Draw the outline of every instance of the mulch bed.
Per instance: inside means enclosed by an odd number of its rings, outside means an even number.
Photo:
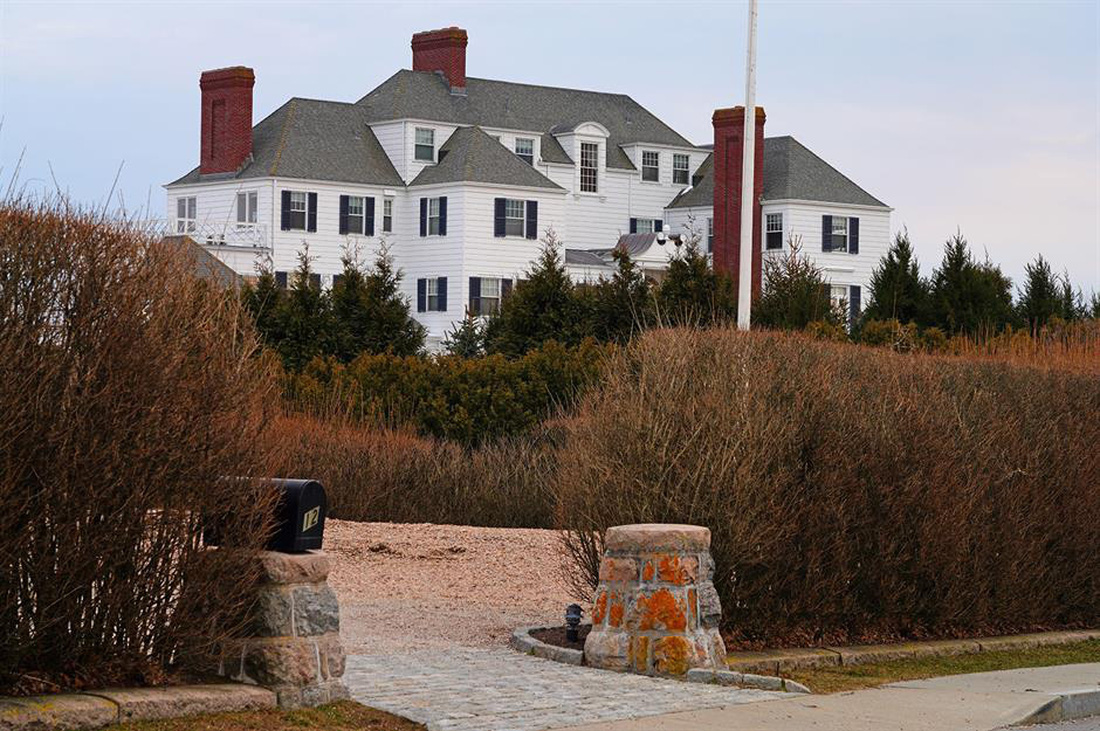
[[[569,641],[566,637],[566,627],[554,627],[535,630],[530,633],[532,637],[547,644],[572,649],[583,650],[585,639],[591,629],[591,625],[581,625],[578,629],[578,641],[574,642]]]

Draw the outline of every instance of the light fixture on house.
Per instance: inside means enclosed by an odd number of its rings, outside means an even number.
[[[656,241],[659,245],[663,246],[666,242],[667,238],[667,234],[663,231],[657,231],[656,234]]]

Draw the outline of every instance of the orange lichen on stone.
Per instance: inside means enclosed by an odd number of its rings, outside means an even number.
[[[646,561],[644,565],[642,576],[644,581],[648,582],[652,580],[655,574],[653,563],[650,561]]]
[[[630,638],[630,645],[628,653],[628,662],[637,672],[644,673],[648,672],[648,651],[650,638],[646,636],[635,636]]]
[[[662,581],[677,585],[683,585],[696,582],[698,563],[697,558],[691,557],[681,558],[675,555],[666,554],[659,557],[658,568],[658,575]]]
[[[606,592],[601,592],[596,600],[593,611],[593,623],[595,627],[603,623],[603,619],[606,614],[608,597]]]
[[[690,667],[690,657],[692,650],[691,644],[686,638],[678,636],[670,636],[658,638],[654,644],[654,669],[657,673],[671,675],[683,675]]]
[[[636,604],[638,620],[638,630],[665,629],[676,631],[682,631],[686,629],[687,619],[684,609],[669,589],[660,589],[647,597],[645,594],[639,595]]]
[[[604,557],[601,562],[599,572],[599,580],[602,582],[611,582],[634,581],[637,579],[637,563],[634,559],[628,558],[618,558]]]
[[[624,612],[624,606],[622,601],[618,597],[614,597],[611,602],[609,613],[608,625],[612,627],[619,627],[622,625]]]

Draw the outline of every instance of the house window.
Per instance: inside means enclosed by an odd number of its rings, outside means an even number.
[[[766,215],[766,248],[769,250],[777,250],[782,248],[783,238],[783,218],[782,213],[770,213]]]
[[[305,230],[306,228],[308,201],[308,194],[305,192],[292,191],[290,195],[290,205],[287,228],[292,229]]]
[[[642,151],[642,180],[645,181],[655,182],[659,181],[659,153],[655,151]]]
[[[830,251],[846,252],[848,249],[848,218],[843,216],[832,216],[830,244]]]
[[[192,196],[192,197],[177,198],[177,218],[176,229],[178,233],[187,233],[196,231],[197,207],[197,198]]]
[[[835,307],[842,307],[846,306],[848,299],[848,288],[844,286],[831,285],[830,288],[830,302]]]
[[[500,308],[501,292],[501,278],[495,278],[481,277],[481,285],[479,309],[477,314],[482,315],[494,315],[498,313]]]
[[[706,219],[707,223],[707,252],[709,253],[713,252],[714,234],[714,225],[712,216]]]
[[[429,278],[427,281],[427,311],[441,311],[439,297],[439,278]]]
[[[593,193],[598,192],[598,153],[599,147],[597,143],[593,143],[581,142],[580,165],[580,180],[581,192]]]
[[[384,233],[388,233],[392,232],[393,205],[393,198],[387,197],[383,199],[383,213],[382,230]]]
[[[689,180],[689,156],[686,154],[673,154],[673,183],[677,185],[687,185]]]
[[[429,128],[416,128],[415,133],[415,159],[419,161],[425,161],[430,162],[434,161],[434,130]]]
[[[440,231],[440,198],[430,198],[428,201],[428,235],[439,235]]]
[[[516,138],[515,143],[515,154],[531,166],[534,162],[534,140],[531,138]]]
[[[525,201],[509,199],[505,201],[505,235],[510,236],[523,237],[525,234]]]
[[[347,226],[348,233],[355,234],[363,234],[364,230],[364,198],[361,196],[348,196],[348,203]]]
[[[255,191],[239,192],[237,195],[237,228],[251,228],[255,226],[257,222],[257,209],[258,193]]]
[[[635,232],[639,234],[646,234],[655,232],[655,220],[648,218],[637,218],[636,220]]]

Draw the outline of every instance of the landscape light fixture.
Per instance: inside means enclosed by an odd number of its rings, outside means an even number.
[[[565,616],[565,621],[567,626],[566,633],[567,640],[571,642],[576,642],[579,640],[578,629],[582,615],[582,609],[580,605],[574,603],[567,606]]]

